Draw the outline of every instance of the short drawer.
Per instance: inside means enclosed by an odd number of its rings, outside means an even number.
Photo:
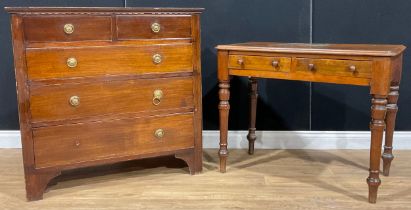
[[[291,64],[291,58],[287,57],[278,57],[256,56],[252,56],[234,55],[230,55],[229,58],[229,68],[238,69],[261,70],[265,71],[290,72]]]
[[[150,73],[189,72],[193,70],[192,44],[177,44],[175,45],[158,45],[136,46],[117,46],[95,47],[73,48],[28,49],[26,53],[27,59],[28,80],[36,80],[56,78],[83,77],[113,75],[143,74]]]
[[[191,16],[153,16],[145,15],[143,16],[121,15],[117,17],[117,36],[118,40],[145,39],[173,38],[191,38]]]
[[[97,40],[112,40],[111,16],[77,16],[69,15],[67,16],[33,16],[23,17],[25,37],[28,42],[65,42],[74,41]]]
[[[160,117],[156,117],[118,120],[81,124],[77,124],[39,128],[33,130],[34,151],[36,168],[40,168],[73,164],[77,163],[97,160],[135,155],[155,153],[191,148],[194,146],[193,118],[193,114],[182,114]]]
[[[175,110],[181,108],[189,108],[193,107],[193,84],[191,76],[183,78],[143,79],[119,81],[113,81],[89,83],[77,83],[60,85],[40,86],[32,87],[30,91],[30,110],[33,123],[39,122],[60,121],[70,119],[81,119],[98,116],[111,116],[117,114],[145,112],[154,112],[160,110]]]
[[[296,58],[295,72],[309,72],[315,74],[331,75],[338,76],[357,77],[366,78],[370,78],[371,76],[372,65],[372,61],[347,60],[329,59],[322,59],[300,58]]]

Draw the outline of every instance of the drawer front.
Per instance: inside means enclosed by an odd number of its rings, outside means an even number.
[[[291,58],[287,57],[278,57],[256,56],[252,56],[234,55],[230,55],[229,58],[229,68],[239,69],[258,70],[270,71],[285,72],[290,72],[291,64]]]
[[[176,45],[160,45],[138,46],[120,46],[98,47],[76,48],[40,49],[26,49],[28,76],[29,80],[35,80],[56,78],[83,77],[113,75],[142,74],[149,73],[186,72],[193,71],[192,44],[178,44]]]
[[[171,38],[191,38],[191,16],[146,16],[117,16],[117,37],[119,40],[142,39],[148,39]]]
[[[111,17],[109,16],[75,16],[71,15],[69,16],[47,16],[25,17],[24,20],[25,39],[30,42],[67,42],[72,41],[95,40],[112,40]]]
[[[193,114],[183,114],[181,115],[133,119],[117,120],[105,122],[100,122],[84,124],[77,124],[39,128],[33,130],[35,162],[36,168],[67,165],[82,162],[135,155],[154,153],[190,148],[194,146],[193,119]]]
[[[31,87],[30,95],[30,107],[32,122],[42,122],[63,120],[70,119],[79,119],[97,116],[127,113],[147,112],[152,111],[193,107],[193,85],[191,76],[186,78],[145,79],[134,80],[101,82],[78,84],[78,83],[59,85]]]
[[[296,58],[296,72],[309,72],[315,74],[329,75],[338,76],[356,77],[365,78],[371,78],[372,61],[343,60],[329,59],[320,59],[300,58]]]

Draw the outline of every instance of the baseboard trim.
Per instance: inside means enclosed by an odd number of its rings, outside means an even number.
[[[255,143],[255,148],[264,149],[317,149],[321,150],[326,149],[369,149],[370,145],[370,139],[371,135],[369,131],[256,131],[257,139]],[[246,136],[248,131],[230,131],[228,135],[228,148],[248,148],[248,142]],[[411,131],[397,131],[394,135],[394,149],[411,150]],[[204,148],[218,148],[219,138],[219,131],[203,131],[203,144]]]
[[[16,130],[1,130],[0,133],[0,148],[21,148],[21,144],[20,131]]]
[[[257,131],[257,140],[254,147],[261,149],[317,149],[321,150],[328,149],[369,149],[370,143],[370,131]],[[20,131],[10,130],[0,131],[0,148],[21,148]],[[229,131],[229,148],[244,149],[248,147],[248,142],[246,138],[247,131]],[[411,150],[411,131],[397,131],[394,135],[394,148],[402,150]],[[203,148],[219,148],[219,132],[207,130],[203,132]]]

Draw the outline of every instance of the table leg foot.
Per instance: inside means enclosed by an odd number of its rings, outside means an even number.
[[[226,164],[227,156],[221,156],[220,154],[220,171],[221,173],[225,173],[226,171]]]
[[[376,203],[378,191],[378,188],[381,183],[381,180],[378,178],[369,178],[371,177],[367,178],[367,183],[369,187],[369,203]],[[377,171],[376,173],[378,173]]]

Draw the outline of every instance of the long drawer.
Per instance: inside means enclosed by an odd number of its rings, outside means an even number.
[[[329,59],[324,59],[302,58],[296,58],[295,63],[295,71],[299,73],[307,73],[313,75],[319,74],[320,75],[326,75],[339,76],[363,78],[371,78],[372,65],[372,61],[368,60],[351,60]]]
[[[193,114],[185,114],[168,116],[119,120],[82,124],[78,124],[40,128],[33,130],[35,161],[36,168],[59,166],[88,161],[127,156],[162,152],[180,149],[190,148],[194,146]]]
[[[110,115],[124,113],[150,112],[160,110],[184,108],[193,107],[193,90],[192,77],[185,77],[183,78],[143,79],[134,80],[116,81],[89,83],[74,83],[61,85],[39,86],[32,87],[30,94],[30,110],[33,123],[71,119],[78,119],[96,116]]]
[[[129,46],[115,46],[95,47],[71,48],[27,49],[26,55],[28,76],[29,80],[36,80],[56,78],[63,78],[84,77],[114,75],[140,74],[153,73],[182,72],[188,72],[193,70],[193,59],[192,44],[168,44]]]

